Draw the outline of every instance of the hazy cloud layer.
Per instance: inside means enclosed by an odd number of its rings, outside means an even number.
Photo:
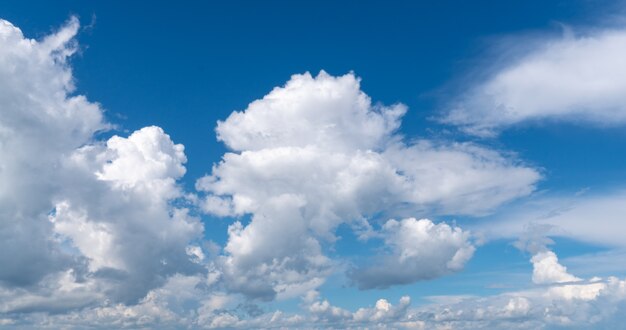
[[[569,196],[555,196],[545,195],[534,198],[513,209],[507,210],[506,214],[496,214],[488,221],[482,221],[470,227],[475,231],[480,232],[489,239],[508,238],[515,238],[527,232],[528,225],[547,225],[549,233],[554,236],[568,237],[580,241],[596,245],[614,248],[624,248],[626,243],[621,234],[626,228],[624,220],[626,212],[626,193],[620,190],[597,193],[591,193]]]
[[[289,313],[276,310],[250,314],[243,311],[242,305],[233,297],[220,292],[205,291],[201,276],[172,276],[162,287],[153,290],[136,305],[114,304],[54,315],[43,315],[39,313],[30,313],[18,319],[3,318],[3,325],[8,328],[29,325],[80,328],[86,326],[105,329],[110,327],[121,328],[253,328],[342,328],[355,329],[359,328],[462,329],[543,329],[566,328],[570,329],[617,328],[623,323],[623,308],[626,297],[626,281],[614,277],[580,280],[575,283],[557,283],[530,287],[524,290],[512,291],[497,295],[479,297],[465,296],[433,297],[433,303],[411,308],[411,299],[406,295],[395,304],[381,298],[368,306],[351,311],[334,305],[314,292],[305,295],[301,303],[302,313]],[[195,306],[190,312],[189,306]]]
[[[621,29],[595,31],[585,34],[576,34],[568,33],[559,39],[554,38],[541,41],[533,40],[534,49],[525,51],[521,57],[516,54],[509,58],[514,58],[484,81],[468,87],[468,91],[451,105],[443,121],[455,125],[472,134],[481,135],[493,135],[502,129],[521,123],[546,120],[574,122],[584,125],[613,126],[626,124],[626,118],[626,31]],[[525,44],[525,40],[517,40],[517,44]]]

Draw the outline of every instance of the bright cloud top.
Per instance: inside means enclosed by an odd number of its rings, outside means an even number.
[[[218,138],[235,151],[260,150],[268,148],[317,146],[326,150],[368,150],[381,148],[395,130],[399,128],[401,118],[407,111],[406,105],[398,104],[392,106],[372,105],[370,97],[360,90],[359,80],[351,73],[340,77],[333,77],[322,71],[315,79],[309,74],[295,75],[282,87],[276,87],[262,99],[252,102],[245,111],[232,113],[226,121],[219,121],[216,130]]]
[[[626,120],[626,30],[609,30],[582,36],[567,36],[559,40],[549,40],[520,59],[503,67],[485,82],[470,90],[456,102],[443,121],[459,126],[469,133],[480,135],[492,135],[499,130],[519,123],[546,120],[585,122],[598,125],[623,125]]]

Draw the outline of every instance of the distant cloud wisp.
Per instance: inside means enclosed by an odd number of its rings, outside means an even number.
[[[519,124],[539,121],[574,122],[582,125],[611,126],[626,124],[626,29],[612,29],[581,35],[567,35],[560,39],[548,39],[538,43],[535,49],[503,66],[485,81],[477,81],[475,86],[469,86],[463,94],[448,105],[442,121],[449,124],[456,125],[468,133],[483,136],[493,136],[503,129]]]

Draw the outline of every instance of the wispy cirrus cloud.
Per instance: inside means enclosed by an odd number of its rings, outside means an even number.
[[[461,95],[447,105],[441,121],[454,125],[471,134],[486,136],[492,136],[509,127],[525,123],[544,121],[577,123],[581,125],[614,126],[626,124],[626,58],[626,30],[621,28],[595,30],[587,33],[574,33],[570,31],[559,38],[549,37],[535,38],[529,42],[523,38],[515,39],[515,44],[530,44],[532,48],[517,52],[514,45],[504,51],[507,56],[495,71],[482,81],[468,81],[468,85]]]
[[[488,239],[505,238],[515,238],[525,233],[529,225],[533,226],[544,225],[548,226],[547,231],[553,236],[565,237],[590,244],[612,248],[623,248],[625,243],[621,235],[624,229],[624,221],[626,193],[622,190],[613,190],[602,192],[591,192],[580,195],[567,196],[555,194],[554,195],[546,194],[538,196],[507,210],[505,214],[495,214],[484,220],[471,225],[470,228],[476,232],[482,232]]]

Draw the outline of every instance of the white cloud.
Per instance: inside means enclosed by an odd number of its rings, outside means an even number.
[[[599,297],[603,290],[606,290],[608,287],[607,283],[601,282],[559,286],[549,288],[547,295],[554,299],[575,300],[592,301]],[[577,282],[581,279],[575,278]],[[620,285],[624,286],[622,280]],[[608,279],[612,281],[616,279]]]
[[[537,171],[515,161],[515,157],[469,143],[452,143],[448,144],[425,140],[419,140],[408,146],[400,145],[392,145],[384,151],[383,155],[390,163],[397,173],[402,173],[402,177],[408,184],[402,193],[409,196],[406,201],[413,204],[419,209],[426,209],[429,213],[448,214],[462,214],[481,215],[487,213],[502,204],[533,192],[540,175]]]
[[[187,209],[174,207],[169,204],[173,199],[181,197],[182,193],[175,181],[185,173],[183,146],[174,144],[163,130],[157,127],[147,127],[133,133],[127,138],[113,136],[104,144],[89,145],[76,150],[66,162],[67,169],[76,177],[82,177],[81,188],[63,191],[51,217],[54,224],[54,231],[88,258],[90,270],[116,285],[111,289],[113,298],[127,301],[140,300],[151,288],[161,285],[168,276],[178,273],[189,274],[203,270],[187,252],[189,243],[200,238],[203,228],[199,220],[189,215]]]
[[[216,130],[218,138],[231,148],[238,151],[285,147],[303,147],[315,145],[325,150],[362,150],[382,148],[386,138],[400,126],[400,119],[406,111],[406,107],[400,103],[389,107],[379,105],[375,106],[371,104],[371,99],[360,90],[360,82],[352,73],[339,77],[333,77],[322,71],[315,79],[309,74],[295,75],[282,87],[276,87],[262,99],[252,102],[244,112],[234,112],[224,121],[219,122]]]
[[[73,39],[79,28],[78,20],[72,17],[63,28],[39,41],[24,38],[20,30],[6,21],[0,21],[0,154],[9,156],[0,158],[0,292],[0,313],[59,313],[101,304],[140,301],[153,289],[160,286],[175,274],[193,274],[206,271],[185,252],[189,244],[201,237],[203,228],[198,219],[191,217],[186,209],[172,206],[171,201],[183,195],[175,182],[185,173],[183,145],[174,144],[160,128],[149,127],[136,131],[127,138],[115,136],[104,143],[95,140],[94,134],[112,127],[103,120],[103,111],[100,106],[75,93],[72,73],[67,59],[78,49]]]
[[[426,328],[481,329],[548,329],[565,327],[575,329],[604,328],[615,328],[617,324],[623,324],[623,304],[626,299],[626,281],[614,277],[602,278],[596,277],[585,281],[567,273],[563,267],[558,273],[547,281],[536,281],[536,268],[533,274],[533,281],[542,285],[519,291],[511,291],[496,295],[481,297],[452,297],[449,304],[439,297],[436,304],[417,307],[411,310],[406,314],[422,321]],[[559,265],[553,252],[546,250],[535,255],[531,260],[535,265],[545,259],[537,260],[537,256],[548,256],[554,259],[552,266]],[[576,281],[576,283],[558,283],[566,281]]]
[[[567,268],[560,264],[556,254],[548,249],[548,245],[554,244],[554,241],[546,235],[554,228],[552,226],[543,224],[531,224],[526,227],[526,231],[520,236],[520,239],[513,244],[520,250],[529,252],[533,255],[530,260],[533,265],[533,270],[532,281],[536,284],[547,284],[573,282],[581,281],[581,279],[574,276],[567,272]]]
[[[411,214],[483,214],[506,202],[531,193],[540,177],[536,170],[519,164],[512,155],[507,155],[472,144],[460,144],[422,140],[407,145],[397,131],[406,108],[401,105],[390,106],[372,105],[370,98],[361,91],[359,81],[352,73],[335,78],[322,71],[316,78],[307,74],[293,76],[284,87],[277,87],[262,99],[252,102],[245,111],[233,113],[216,127],[218,138],[234,151],[226,153],[220,163],[215,165],[211,174],[197,181],[197,188],[208,193],[202,205],[205,211],[222,216],[239,216],[251,214],[251,222],[245,226],[239,222],[231,226],[223,260],[226,279],[231,281],[231,289],[257,297],[270,298],[275,294],[292,297],[296,292],[302,293],[322,283],[332,264],[322,253],[321,246],[335,240],[334,231],[342,223],[359,229],[361,238],[372,236],[376,223],[381,217]],[[447,270],[460,270],[461,261]]]
[[[528,289],[481,297],[436,297],[436,303],[411,307],[411,299],[406,295],[394,304],[383,298],[378,300],[372,305],[351,311],[331,304],[328,300],[320,298],[316,292],[309,291],[303,301],[301,313],[289,313],[278,310],[250,314],[242,313],[240,298],[217,291],[209,286],[206,278],[198,275],[187,276],[174,275],[161,287],[152,290],[136,305],[115,304],[88,307],[81,310],[39,317],[37,313],[26,314],[19,319],[3,318],[3,325],[19,327],[26,324],[32,327],[77,328],[153,328],[157,329],[186,328],[288,328],[299,329],[318,328],[327,329],[340,328],[353,329],[368,328],[375,329],[398,328],[425,329],[540,329],[565,327],[575,329],[604,328],[618,328],[623,322],[623,304],[626,300],[626,281],[613,277],[582,280],[576,283],[555,283],[533,286]],[[23,300],[32,299],[24,296]]]
[[[103,268],[112,268],[123,269],[123,263],[117,256],[110,254],[115,248],[115,239],[109,224],[89,221],[85,210],[73,210],[69,202],[65,201],[56,204],[54,215],[49,216],[49,220],[53,223],[54,228],[54,232],[59,234],[72,240],[71,244],[78,248],[83,255],[89,258],[89,267],[90,271],[96,271]]]
[[[582,280],[568,273],[566,267],[560,264],[555,253],[551,251],[544,251],[536,254],[530,259],[533,264],[533,274],[532,279],[534,283],[541,284],[572,282],[578,281]]]
[[[161,128],[154,126],[143,128],[133,133],[127,139],[115,135],[107,141],[107,148],[105,154],[97,155],[96,158],[106,158],[107,163],[102,166],[102,170],[95,173],[100,180],[113,182],[116,188],[124,190],[142,187],[142,191],[155,197],[164,196],[168,198],[179,197],[175,184],[175,180],[183,176],[186,171],[184,164],[186,160],[184,152],[184,146],[180,144],[174,144]]]
[[[435,224],[427,219],[417,220],[413,218],[398,220],[388,220],[383,227],[383,233],[386,246],[390,247],[390,253],[377,256],[373,261],[373,265],[355,269],[349,276],[362,288],[383,288],[393,285],[411,283],[418,280],[434,278],[446,274],[463,269],[464,264],[471,258],[475,249],[469,240],[470,234],[457,227],[451,227],[445,223]]]
[[[272,299],[278,294],[280,298],[288,298],[302,294],[322,284],[331,271],[332,261],[322,254],[320,243],[308,234],[305,222],[298,207],[302,201],[293,195],[282,195],[268,202],[259,214],[254,216],[250,224],[244,228],[240,221],[228,227],[229,240],[225,248],[226,256],[221,257],[223,272],[230,290],[241,292],[249,296],[266,300]]]
[[[101,287],[96,281],[81,274],[81,270],[68,269],[68,270],[58,272],[46,275],[42,280],[35,285],[30,287],[4,286],[0,288],[0,313],[10,315],[18,313],[55,312],[62,313],[94,304],[105,298],[101,292]]]
[[[352,314],[348,311],[339,307],[333,306],[326,300],[322,301],[317,301],[312,303],[309,307],[309,312],[318,320],[330,321],[337,322],[345,322],[352,317]]]
[[[473,134],[484,135],[492,135],[501,129],[520,123],[544,120],[577,122],[613,126],[626,124],[626,59],[623,55],[626,51],[626,31],[621,29],[592,32],[585,35],[575,36],[568,34],[561,39],[550,39],[533,43],[536,47],[524,55],[515,59],[497,71],[485,81],[472,88],[454,103],[444,119],[445,122],[456,125]],[[524,39],[516,41],[520,44],[528,44]]]
[[[87,143],[94,132],[106,128],[99,105],[88,102],[84,96],[72,95],[73,85],[71,71],[67,65],[67,57],[76,50],[71,40],[78,28],[77,19],[71,19],[62,29],[40,41],[25,39],[20,30],[4,20],[0,20],[0,101],[2,112],[0,119],[0,184],[0,265],[0,281],[12,285],[32,285],[49,274],[60,271],[74,261],[68,257],[48,237],[51,227],[47,220],[47,214],[52,207],[50,197],[63,188],[59,169],[62,164],[62,155],[71,153],[73,149]]]
[[[175,328],[193,324],[192,322],[181,308],[184,304],[195,304],[199,293],[195,287],[202,284],[202,279],[195,276],[185,276],[177,275],[169,278],[162,287],[152,290],[136,304],[110,303],[105,303],[101,305],[80,310],[74,310],[67,313],[49,316],[35,324],[41,327],[49,326],[56,327],[63,326],[69,328],[78,328],[91,327],[104,329],[111,328]]]
[[[495,214],[487,221],[482,221],[470,227],[475,232],[481,232],[487,239],[508,238],[516,237],[525,232],[529,223],[536,224],[548,225],[551,235],[572,238],[579,241],[596,245],[618,248],[626,246],[622,233],[626,228],[624,220],[626,212],[626,194],[622,191],[610,191],[601,193],[579,195],[568,197],[543,195],[528,201],[514,208],[507,210],[506,214]]]
[[[356,322],[363,323],[377,323],[382,322],[386,323],[390,321],[396,321],[401,319],[406,316],[407,310],[411,302],[410,297],[404,296],[400,298],[398,305],[394,306],[385,299],[379,299],[373,308],[360,308],[354,313],[353,317]]]

